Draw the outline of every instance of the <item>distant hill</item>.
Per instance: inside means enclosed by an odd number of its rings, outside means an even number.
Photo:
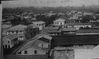
[[[20,12],[25,12],[26,11],[31,12],[31,11],[35,13],[45,13],[50,11],[59,12],[64,12],[68,11],[73,10],[85,11],[92,12],[99,13],[99,6],[95,6],[83,7],[84,6],[80,7],[71,7],[67,6],[69,7],[41,7],[43,8],[37,7],[26,7],[12,8],[3,8],[3,14],[13,13]]]

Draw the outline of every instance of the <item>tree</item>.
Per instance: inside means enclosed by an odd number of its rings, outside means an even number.
[[[30,39],[34,37],[35,35],[39,33],[39,28],[33,28],[32,26],[28,26],[25,30],[25,35],[26,39]]]
[[[16,17],[15,15],[14,19],[11,19],[11,24],[13,25],[17,25],[21,23],[21,18],[20,17]]]
[[[82,20],[80,21],[83,23],[89,22],[90,20],[94,20],[93,16],[87,15],[88,16],[83,16]]]

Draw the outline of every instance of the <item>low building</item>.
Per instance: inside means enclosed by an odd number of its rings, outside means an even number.
[[[16,53],[16,55],[46,55],[47,54],[50,47],[50,42],[52,38],[53,37],[51,37],[47,35],[40,34],[40,35],[35,36],[34,38],[27,42],[19,49],[18,50]]]
[[[18,36],[16,35],[9,35],[4,37],[3,38],[3,48],[10,48],[14,47],[14,46],[19,44]]]
[[[45,25],[45,22],[41,21],[34,21],[33,24],[37,26],[39,29],[40,30],[44,29]]]
[[[81,28],[86,28],[87,27],[92,28],[93,24],[89,23],[67,23],[63,26],[67,28],[73,28],[71,27],[78,29],[79,30]]]
[[[19,36],[23,36],[24,38],[25,29],[28,27],[24,25],[17,25],[15,26],[14,26],[5,30],[4,32],[3,30],[3,36],[11,35],[15,35],[15,34]]]
[[[64,25],[65,23],[65,19],[59,18],[60,19],[56,19],[54,22],[54,25],[61,26],[59,25]]]
[[[17,25],[15,26],[10,28],[6,30],[6,35],[19,34],[23,34],[25,29],[28,27],[24,25]]]

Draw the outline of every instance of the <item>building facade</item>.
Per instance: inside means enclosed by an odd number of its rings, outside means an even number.
[[[11,35],[3,37],[3,48],[12,48],[17,45],[19,44],[18,36],[16,35]]]
[[[54,22],[54,25],[58,26],[66,24],[65,23],[65,19],[58,18],[60,19],[56,19]]]
[[[45,22],[41,21],[34,21],[33,24],[37,26],[39,29],[40,30],[44,29],[45,27]]]

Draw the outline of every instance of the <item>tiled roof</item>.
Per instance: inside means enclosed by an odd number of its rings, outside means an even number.
[[[32,23],[37,24],[41,24],[46,22],[43,21],[35,21]]]
[[[63,36],[57,36],[53,37],[52,42],[51,40],[52,44],[52,48],[56,46],[60,46],[73,45],[82,45],[80,44],[84,45],[88,45],[99,44],[99,35],[67,35]]]
[[[8,35],[3,37],[3,39],[7,38],[11,40],[16,39],[14,38],[18,38],[18,36],[25,36],[22,34],[15,34],[11,35]]]
[[[60,27],[58,26],[50,26],[48,27],[44,28],[46,29],[58,29]]]
[[[33,24],[28,25],[34,28],[37,28],[38,26],[34,24]]]
[[[14,34],[16,35],[10,35],[3,37],[3,39],[7,38],[11,40],[16,39],[14,38],[18,38],[18,35]]]
[[[43,37],[41,38],[37,39],[42,41],[46,42],[49,42],[49,40]]]
[[[11,25],[7,25],[5,24],[1,26],[3,27],[1,28],[7,28],[11,27]]]
[[[65,21],[65,19],[61,18],[57,19],[53,22],[61,21]]]
[[[90,23],[67,23],[64,25],[93,25]]]
[[[63,28],[60,30],[65,31],[76,31],[76,28]]]
[[[15,26],[14,26],[8,29],[8,31],[10,30],[14,31],[12,30],[23,30],[28,27],[24,25],[17,25]]]
[[[76,32],[77,33],[99,33],[99,29],[81,29]]]
[[[57,30],[60,28],[59,27],[47,27],[42,31],[47,32],[61,32]]]

